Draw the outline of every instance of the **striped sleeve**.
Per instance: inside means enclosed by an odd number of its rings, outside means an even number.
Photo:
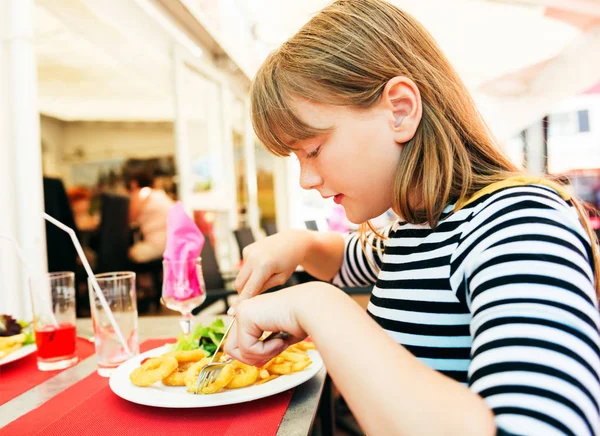
[[[472,359],[468,374],[470,388],[484,399],[495,415],[499,434],[556,435],[595,435],[600,429],[600,358],[599,319],[590,258],[590,245],[574,209],[552,191],[540,186],[506,190],[483,207],[473,219],[471,230],[461,242],[455,256],[461,265],[464,295],[471,310]]]
[[[361,241],[359,233],[355,232],[349,234],[345,236],[345,243],[343,263],[340,270],[333,280],[334,285],[342,287],[359,287],[375,284],[378,272],[382,265],[382,261],[384,245],[384,240],[370,231],[366,235],[366,240]],[[381,230],[381,235],[387,238],[393,226],[394,225],[390,225]]]

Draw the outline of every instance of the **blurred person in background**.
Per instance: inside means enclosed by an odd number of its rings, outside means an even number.
[[[99,217],[91,214],[92,191],[87,188],[79,186],[68,188],[67,193],[73,212],[76,225],[79,231],[91,231],[97,229],[99,222]]]
[[[343,206],[350,221],[363,224],[392,208],[400,219],[379,232],[366,227],[346,237],[335,232],[284,231],[255,242],[244,250],[244,262],[235,282],[241,302],[232,308],[237,317],[224,351],[245,363],[261,365],[308,334],[314,341],[333,380],[365,432],[372,435],[503,435],[598,434],[600,422],[600,346],[598,300],[600,264],[597,241],[580,202],[558,183],[521,173],[499,150],[462,81],[432,37],[413,17],[384,0],[337,0],[313,17],[299,32],[266,58],[251,87],[252,120],[257,136],[270,151],[279,156],[296,155],[301,165],[300,184]],[[319,280],[258,296],[263,290],[284,283],[299,265]],[[330,281],[339,286],[374,286],[367,313]],[[285,331],[291,334],[287,340],[259,341],[264,331]]]
[[[130,200],[129,211],[129,220],[131,225],[138,224],[140,229],[143,239],[135,243],[129,250],[129,257],[133,262],[140,263],[161,259],[166,246],[167,230],[167,218],[168,212],[174,202],[163,190],[154,188],[154,179],[150,171],[146,169],[131,170],[127,180]]]

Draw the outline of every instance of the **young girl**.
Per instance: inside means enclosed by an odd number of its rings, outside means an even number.
[[[428,32],[410,16],[383,0],[338,0],[323,10],[267,59],[256,76],[251,92],[254,128],[261,141],[276,155],[296,154],[301,166],[300,184],[344,206],[348,219],[362,224],[392,208],[401,219],[381,232],[363,232],[344,238],[339,234],[295,230],[276,234],[244,249],[244,265],[235,283],[242,300],[236,308],[237,321],[225,351],[249,364],[262,364],[291,343],[312,336],[332,378],[367,434],[487,435],[498,434],[558,435],[595,435],[599,428],[600,364],[597,299],[598,277],[596,243],[579,204],[556,183],[523,176],[499,151],[462,82]],[[308,283],[257,297],[264,289],[284,283],[298,265],[324,282]],[[336,286],[374,286],[367,314],[339,289],[325,282],[332,280]],[[282,331],[292,333],[288,341],[259,342],[262,331]]]

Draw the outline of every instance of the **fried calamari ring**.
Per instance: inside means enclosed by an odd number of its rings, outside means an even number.
[[[186,372],[186,374],[184,377],[185,386],[187,387],[189,392],[195,392],[197,378],[201,370],[210,362],[210,358],[205,358],[191,365]]]
[[[180,363],[177,369],[170,374],[166,377],[162,379],[162,383],[168,386],[185,386],[185,378],[187,371],[195,362],[187,362],[185,363]]]
[[[235,361],[230,364],[234,366],[234,370],[235,374],[233,378],[226,386],[229,389],[234,389],[246,387],[251,385],[255,383],[259,376],[259,371],[256,367],[244,364],[237,361]]]
[[[199,392],[202,394],[211,394],[219,391],[230,383],[235,375],[235,368],[233,364],[229,364],[224,366],[218,375],[215,381],[211,383]],[[195,393],[199,373],[202,369],[210,360],[207,358],[193,365],[189,368],[185,378],[187,390],[188,392]]]
[[[180,364],[182,363],[197,362],[206,357],[207,357],[203,350],[199,349],[194,350],[178,351],[171,351],[162,355],[165,356],[171,356],[175,357]]]
[[[152,358],[146,361],[141,365],[132,371],[130,375],[130,379],[133,384],[137,386],[144,387],[150,386],[167,376],[177,369],[178,363],[175,357],[171,356],[161,356],[163,357]]]
[[[219,392],[221,389],[226,387],[231,381],[235,375],[235,367],[231,364],[227,364],[229,365],[224,366],[218,375],[215,381],[211,383],[207,386],[200,392],[203,394],[211,394]]]

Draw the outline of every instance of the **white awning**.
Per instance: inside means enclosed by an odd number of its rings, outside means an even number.
[[[600,2],[593,0],[394,0],[393,2],[413,15],[424,24],[436,39],[470,89],[492,129],[501,140],[508,138],[549,112],[554,104],[590,88],[600,80]],[[135,0],[100,2],[93,0],[37,0],[36,25],[40,105],[42,113],[68,120],[107,120],[164,121],[173,119],[169,53],[172,35],[147,13],[151,0]],[[289,37],[316,12],[329,2],[325,0],[227,0],[218,7],[238,7],[255,23],[253,31],[264,54]],[[171,0],[196,5],[201,11],[203,2],[188,0]],[[214,27],[227,34],[226,22]]]

